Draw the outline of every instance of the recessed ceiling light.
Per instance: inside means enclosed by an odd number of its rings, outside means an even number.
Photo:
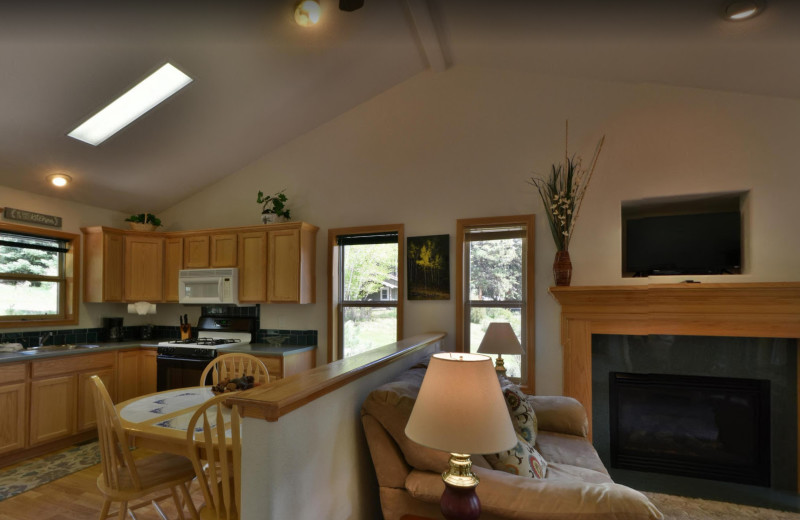
[[[96,146],[178,91],[193,80],[172,65],[167,63],[68,134],[71,137]]]
[[[71,177],[65,174],[52,174],[47,177],[47,180],[57,187],[63,187],[67,185],[72,180]]]
[[[726,20],[733,21],[740,21],[750,19],[756,16],[762,12],[764,7],[763,2],[752,0],[737,0],[727,3],[723,10],[723,16]]]
[[[314,0],[302,0],[297,6],[294,13],[295,22],[300,26],[307,27],[315,25],[319,21],[321,13],[321,8],[318,2]]]

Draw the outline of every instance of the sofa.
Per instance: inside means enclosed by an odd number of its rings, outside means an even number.
[[[516,519],[547,520],[583,519],[588,520],[634,520],[663,519],[662,515],[646,496],[632,489],[613,482],[587,437],[588,422],[585,410],[576,399],[559,396],[526,396],[534,411],[538,424],[535,447],[548,464],[544,480],[493,469],[483,455],[472,455],[473,471],[481,480],[476,490],[482,505],[482,520]],[[362,405],[361,418],[378,482],[381,507],[385,520],[398,520],[406,514],[432,518],[443,518],[439,510],[439,499],[444,489],[441,474],[448,466],[449,454],[416,444],[405,436],[404,430],[426,371],[426,364],[411,367],[394,380],[372,391]]]

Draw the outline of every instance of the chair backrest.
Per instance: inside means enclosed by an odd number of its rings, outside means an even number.
[[[241,462],[240,415],[237,407],[226,408],[222,403],[229,395],[222,394],[211,399],[198,408],[188,423],[187,432],[188,457],[192,461],[198,481],[204,496],[207,509],[214,511],[218,520],[237,520],[241,509]],[[208,464],[204,469],[203,459]]]
[[[117,490],[121,489],[120,482],[120,473],[127,472],[136,489],[141,489],[141,482],[129,447],[127,434],[121,424],[119,417],[108,392],[102,380],[96,375],[91,376],[96,416],[98,439],[101,454],[102,472],[105,484],[108,488]]]
[[[210,362],[202,372],[199,384],[202,386],[206,384],[206,379],[209,372],[212,374],[212,384],[216,385],[220,380],[238,378],[244,375],[253,375],[256,383],[264,384],[269,383],[270,379],[268,369],[262,360],[255,356],[243,353],[232,353],[216,357],[212,362]]]

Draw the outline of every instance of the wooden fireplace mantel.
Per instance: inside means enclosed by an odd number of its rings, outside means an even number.
[[[649,285],[561,287],[551,287],[549,291],[561,305],[561,340],[563,351],[563,393],[580,401],[586,408],[589,415],[591,431],[592,380],[591,357],[591,334],[647,335],[655,334],[748,337],[769,337],[800,338],[800,282],[776,283],[736,283],[724,284],[694,283]]]

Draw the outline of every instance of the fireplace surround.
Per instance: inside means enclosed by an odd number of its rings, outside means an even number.
[[[800,282],[782,282],[782,283],[686,284],[551,287],[550,292],[561,305],[561,340],[563,352],[563,394],[575,398],[585,406],[591,419],[592,401],[592,334],[652,335],[657,334],[800,339]]]

